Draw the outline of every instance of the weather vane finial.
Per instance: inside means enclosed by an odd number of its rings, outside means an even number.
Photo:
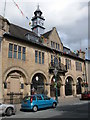
[[[38,11],[39,9],[39,4],[38,2],[37,9]]]

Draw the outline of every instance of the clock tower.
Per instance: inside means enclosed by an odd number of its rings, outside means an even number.
[[[38,4],[37,9],[34,13],[34,17],[32,17],[31,21],[32,19],[32,28],[31,28],[33,32],[34,32],[39,36],[44,33],[44,28],[45,30],[44,26],[44,22],[45,20],[43,16],[42,17],[42,13],[40,9],[39,10],[39,6]]]

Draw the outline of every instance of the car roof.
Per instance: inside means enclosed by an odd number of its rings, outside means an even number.
[[[35,95],[25,96],[26,97],[37,96],[41,95],[39,96],[44,95],[46,94],[44,94],[33,94]]]

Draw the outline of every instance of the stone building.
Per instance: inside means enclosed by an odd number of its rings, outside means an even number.
[[[83,72],[85,72],[85,53],[81,51],[78,51],[78,54],[73,53],[71,50],[63,45],[55,27],[51,28],[53,29],[45,33],[44,32],[44,20],[46,20],[42,17],[42,13],[38,6],[38,8],[34,13],[35,16],[32,19],[32,31],[26,29],[11,23],[6,19],[1,16],[0,17],[0,101],[2,101],[6,102],[10,99],[11,95],[11,92],[14,96],[14,100],[16,98],[24,97],[24,96],[36,93],[44,93],[48,95],[48,96],[55,97],[56,92],[55,91],[55,76],[54,72],[55,68],[56,68],[58,72],[56,77],[57,81],[58,98],[59,97],[72,96],[76,96],[77,94],[81,94],[81,92],[85,90],[83,86],[82,88]]]
[[[90,73],[89,75],[90,67],[90,60],[88,59],[85,60],[86,66],[86,80],[88,84],[88,89],[90,92]]]

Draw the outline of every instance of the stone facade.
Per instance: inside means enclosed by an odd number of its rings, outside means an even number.
[[[83,79],[82,75],[85,70],[84,62],[84,58],[82,58],[70,56],[67,54],[63,54],[63,49],[63,45],[58,35],[57,31],[55,27],[53,28],[51,34],[47,37],[48,44],[45,43],[44,46],[38,44],[32,43],[26,42],[28,41],[20,40],[17,36],[16,38],[14,37],[8,36],[9,32],[9,25],[10,23],[6,20],[3,19],[5,18],[0,18],[0,34],[1,38],[3,36],[2,40],[0,43],[1,47],[0,54],[0,99],[9,99],[10,96],[6,94],[10,94],[12,92],[18,93],[22,93],[23,95],[23,97],[27,95],[30,95],[33,88],[32,85],[33,80],[38,76],[42,78],[44,82],[44,86],[43,87],[45,92],[46,90],[49,97],[52,88],[51,87],[51,82],[54,76],[54,74],[50,74],[49,70],[50,68],[51,59],[51,55],[55,56],[55,51],[58,57],[59,56],[61,58],[61,62],[65,67],[66,63],[66,59],[72,60],[71,61],[71,68],[66,70],[68,71],[62,75],[60,72],[58,80],[59,78],[61,82],[61,87],[59,87],[60,95],[61,97],[65,97],[65,88],[67,79],[69,80],[70,78],[71,82],[71,87],[72,89],[70,94],[76,96],[77,94],[76,85],[77,87],[77,80],[81,80],[81,83]],[[26,52],[25,54],[26,58],[25,61],[23,60],[8,57],[9,51],[9,46],[10,42],[13,46],[14,45],[20,46],[26,48]],[[35,63],[35,51],[42,52],[44,53],[44,64]],[[53,50],[51,48],[51,41],[56,43],[59,44],[59,50]],[[82,70],[81,71],[77,71],[76,68],[76,62],[80,62],[82,66]],[[85,90],[83,89],[85,88],[81,87],[82,92]],[[4,21],[4,26],[2,26],[2,21]],[[5,36],[5,33],[7,33],[7,36]],[[24,85],[24,87],[22,88],[20,87]],[[18,53],[17,51],[17,55],[18,57]],[[41,90],[41,88],[38,89]],[[4,36],[3,34],[4,32]],[[54,51],[54,53],[52,52]],[[60,54],[61,52],[62,54]],[[6,88],[5,86],[6,84]],[[21,55],[22,57],[22,54]],[[38,55],[39,57],[39,54]],[[80,55],[81,57],[81,54]]]
[[[86,76],[88,85],[88,89],[90,92],[90,73],[89,75],[90,67],[90,60],[86,60],[85,63],[86,61]]]

